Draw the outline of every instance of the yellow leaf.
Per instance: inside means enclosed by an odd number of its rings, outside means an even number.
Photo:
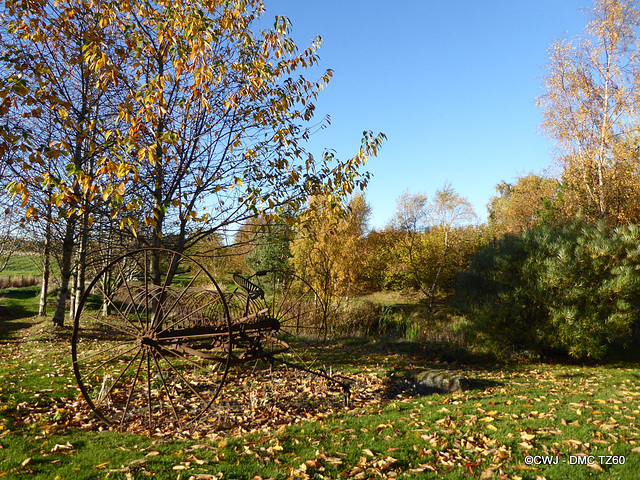
[[[587,464],[587,468],[590,468],[599,471],[604,471],[603,469],[598,463],[594,462],[594,463]]]
[[[489,469],[484,470],[481,475],[480,478],[483,479],[489,479],[493,477],[494,476],[494,472],[491,468],[487,468]]]

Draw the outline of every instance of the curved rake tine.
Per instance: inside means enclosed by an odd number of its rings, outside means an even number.
[[[154,317],[152,321],[152,326],[156,329],[162,322],[164,314],[159,319],[155,317],[161,312],[161,307],[164,300],[170,277],[169,273],[173,267],[177,253],[173,250],[171,260],[169,263],[168,271],[163,283],[158,300],[157,299],[158,304],[156,308],[154,313]]]
[[[183,322],[208,307],[216,304],[218,299],[216,299],[212,301],[195,310],[191,312],[187,315],[178,319],[169,326],[160,331],[158,334],[159,335],[167,331],[179,323]]]
[[[132,293],[128,282],[126,279],[120,263],[117,263],[118,269],[122,280],[131,301],[131,304],[135,313],[138,318],[140,324],[140,328],[144,328],[143,323]]]
[[[109,302],[115,309],[124,320],[131,325],[134,329],[138,329],[138,327],[123,313],[113,301],[103,290],[100,286],[96,284],[95,286]],[[142,327],[142,325],[139,326]]]
[[[186,293],[191,286],[200,275],[203,270],[199,270],[189,283],[183,290],[171,306],[163,315],[168,316],[173,311],[176,306]],[[166,328],[159,333],[166,331],[176,325],[180,321],[176,321],[170,326]]]

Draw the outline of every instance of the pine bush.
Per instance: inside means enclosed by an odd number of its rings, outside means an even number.
[[[640,229],[636,224],[610,230],[604,224],[590,225],[579,221],[561,228],[541,225],[518,236],[506,236],[476,254],[469,269],[459,276],[456,288],[456,306],[467,319],[478,344],[498,356],[510,351],[529,349],[544,352],[550,349],[562,351],[578,359],[601,359],[613,347],[626,343],[638,332],[640,312]]]

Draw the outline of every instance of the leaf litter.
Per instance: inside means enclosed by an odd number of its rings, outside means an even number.
[[[127,426],[127,432],[149,434],[164,441],[174,440],[205,441],[206,448],[221,452],[233,449],[258,461],[277,460],[290,478],[333,478],[329,472],[352,478],[395,478],[402,473],[444,476],[456,471],[481,478],[545,478],[545,468],[524,465],[524,455],[589,455],[626,451],[628,456],[640,453],[640,388],[634,380],[636,371],[603,367],[537,367],[503,370],[469,370],[475,375],[493,383],[488,387],[454,394],[414,398],[406,393],[392,392],[380,376],[380,368],[365,365],[356,373],[347,374],[352,382],[352,405],[345,409],[341,392],[328,382],[303,372],[285,368],[263,369],[253,375],[233,374],[217,402],[199,422],[188,429],[179,430],[169,421],[149,433],[143,425]],[[7,360],[0,389],[0,440],[12,431],[27,425],[37,426],[36,439],[72,429],[92,431],[121,430],[115,427],[106,427],[95,419],[73,385],[68,359],[50,355],[49,349],[60,350],[60,345],[50,345],[43,349],[51,362],[39,364],[33,348],[28,353],[8,345],[0,355]],[[183,478],[222,478],[218,475],[193,471],[206,462],[195,451],[195,444],[190,453],[184,453],[171,469]],[[128,473],[143,469],[161,453],[157,450],[151,450],[119,469],[111,469],[109,462],[95,463],[94,470]],[[76,449],[72,441],[49,445],[48,454],[56,457],[73,455]],[[318,448],[313,458],[302,458],[292,453],[291,439],[295,445],[311,444]],[[381,420],[367,427],[351,428],[349,423],[357,417]],[[51,381],[51,387],[35,389],[29,376],[36,374]],[[337,451],[335,445],[344,445],[360,441],[359,453]],[[325,432],[325,440],[313,440],[305,423]],[[588,467],[592,473],[611,472],[613,467],[597,464]],[[33,463],[31,455],[21,460],[23,468],[30,469]],[[229,444],[231,438],[240,438],[242,449]],[[303,428],[295,436],[287,430],[291,425]],[[374,442],[382,442],[387,448],[373,448]],[[260,434],[264,436],[256,442],[249,439]],[[61,384],[69,395],[60,395]],[[1,411],[13,402],[9,413]]]

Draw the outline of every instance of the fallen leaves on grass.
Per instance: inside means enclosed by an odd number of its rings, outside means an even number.
[[[633,454],[640,453],[638,400],[640,393],[633,371],[619,373],[610,368],[554,367],[477,371],[469,375],[484,378],[488,386],[456,394],[414,398],[405,393],[394,397],[379,376],[380,368],[365,366],[348,376],[352,384],[352,406],[345,410],[341,391],[325,380],[293,369],[281,368],[238,372],[230,377],[217,401],[196,425],[178,429],[170,419],[150,433],[145,425],[126,425],[129,432],[152,434],[163,439],[194,439],[217,451],[234,452],[235,458],[265,464],[278,460],[284,473],[292,478],[305,478],[322,475],[329,478],[393,478],[404,473],[432,472],[441,477],[448,473],[483,478],[542,478],[546,467],[524,465],[524,455],[589,455],[626,445]],[[11,428],[27,426],[37,431],[40,438],[70,427],[96,431],[107,428],[95,420],[86,404],[76,393],[63,398],[32,387],[28,375],[35,373],[59,382],[61,376],[72,382],[69,364],[53,362],[39,371],[31,363],[28,368],[15,360],[5,369],[11,382],[0,385],[0,399],[13,401],[10,410],[0,413],[0,440]],[[197,472],[203,457],[192,450],[167,466],[183,479],[210,480],[219,476]],[[108,462],[97,463],[93,468],[104,473],[116,472],[132,474],[150,466],[161,452],[152,450],[117,470]],[[302,458],[293,453],[297,445],[318,447],[316,456]],[[72,443],[54,452],[49,445],[45,453],[64,459],[73,449]],[[330,448],[358,442],[357,453],[342,454]],[[597,464],[582,472],[586,475],[611,468]],[[317,435],[311,435],[308,430],[286,426],[317,425]],[[287,444],[283,439],[297,429],[300,436]],[[348,423],[357,416],[372,418],[365,423]],[[209,458],[209,466],[226,460],[216,455]],[[339,421],[335,413],[350,412]],[[27,456],[25,468],[35,463]],[[366,442],[381,442],[382,448]],[[408,447],[399,440],[408,438]]]

